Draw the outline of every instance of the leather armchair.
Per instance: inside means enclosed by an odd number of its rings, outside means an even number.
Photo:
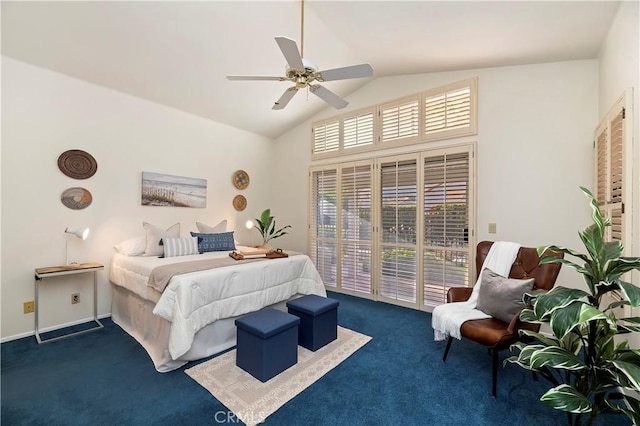
[[[536,324],[522,322],[517,313],[509,323],[493,318],[465,321],[461,328],[461,336],[488,347],[489,351],[492,356],[492,395],[496,397],[498,358],[499,351],[507,348],[519,339],[519,329],[538,331],[540,326]],[[554,285],[561,267],[561,263],[555,263],[539,265],[539,258],[535,248],[521,247],[510,271],[509,278],[523,279],[534,278],[534,289],[550,290]],[[468,300],[472,292],[473,288],[461,288],[450,288],[447,294],[447,303],[454,302],[460,302]],[[478,243],[476,255],[476,275],[480,274],[483,263],[493,243],[491,240]],[[446,362],[446,360],[453,338],[449,336],[443,358]],[[563,253],[547,252],[543,254],[563,258]]]

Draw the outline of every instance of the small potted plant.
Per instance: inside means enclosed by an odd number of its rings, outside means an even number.
[[[603,218],[597,201],[588,189],[580,187],[590,201],[594,223],[578,234],[587,250],[586,254],[564,247],[552,246],[538,248],[539,256],[547,249],[562,252],[573,257],[578,261],[544,256],[539,263],[561,262],[583,275],[587,290],[557,286],[548,292],[533,292],[524,297],[532,309],[523,309],[520,319],[531,323],[548,324],[552,334],[548,335],[525,330],[520,332],[534,339],[532,343],[515,343],[511,349],[519,354],[505,360],[537,373],[554,386],[541,396],[541,402],[566,413],[568,426],[592,425],[597,415],[608,413],[625,414],[635,425],[640,425],[640,401],[636,398],[640,390],[640,350],[630,348],[629,342],[620,335],[640,331],[640,317],[616,317],[614,310],[622,306],[640,307],[640,288],[621,279],[632,270],[640,270],[640,257],[623,257],[623,244],[619,241],[605,241],[605,228],[611,225],[610,220]],[[615,291],[622,297],[617,300],[609,300],[603,296]]]
[[[259,248],[270,250],[274,249],[269,245],[269,241],[287,234],[286,229],[291,227],[289,224],[279,229],[276,229],[276,223],[274,218],[271,214],[270,209],[265,209],[262,213],[259,219],[257,218],[255,219],[256,223],[255,227],[260,233],[263,239],[263,244]]]

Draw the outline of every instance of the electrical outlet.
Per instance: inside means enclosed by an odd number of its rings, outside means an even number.
[[[34,301],[23,302],[23,310],[24,314],[31,313],[33,313],[35,310],[35,306]]]
[[[78,293],[75,293],[71,294],[71,302],[72,304],[76,304],[80,303],[80,294]]]
[[[496,229],[497,227],[496,223],[489,223],[488,230],[489,233],[494,234],[496,233]]]

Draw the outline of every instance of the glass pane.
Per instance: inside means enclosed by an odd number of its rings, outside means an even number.
[[[416,302],[416,253],[415,249],[400,249],[393,246],[383,246],[381,256],[381,273],[380,294],[387,298],[414,303]]]

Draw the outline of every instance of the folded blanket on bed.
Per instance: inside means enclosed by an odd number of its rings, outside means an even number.
[[[233,265],[237,263],[237,261],[229,257],[225,258],[215,258],[164,265],[155,267],[150,273],[147,285],[148,286],[153,288],[162,293],[173,276],[186,273]]]

